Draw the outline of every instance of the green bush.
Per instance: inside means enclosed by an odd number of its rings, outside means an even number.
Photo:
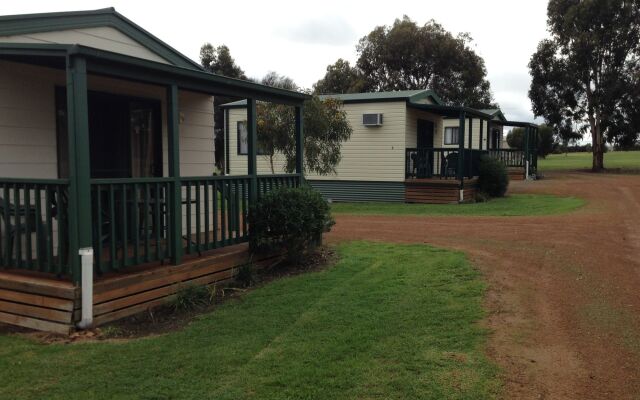
[[[185,311],[189,311],[209,305],[211,302],[211,297],[207,287],[200,285],[188,284],[178,290],[174,298],[170,303],[170,305],[175,312]]]
[[[330,214],[330,207],[318,192],[309,187],[299,188],[280,188],[266,193],[250,211],[250,232],[251,248],[255,251],[276,251],[285,253],[290,262],[300,262],[311,246],[319,242],[322,233],[328,231],[334,222]]]
[[[479,171],[479,191],[491,197],[503,197],[507,191],[509,180],[506,166],[500,161],[484,155],[481,160]]]

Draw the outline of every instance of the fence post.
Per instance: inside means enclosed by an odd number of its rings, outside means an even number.
[[[258,196],[257,171],[257,132],[256,109],[256,100],[252,98],[247,98],[247,134],[248,160],[247,165],[248,169],[247,173],[249,176],[250,181],[249,190],[249,196],[250,206],[256,203]]]

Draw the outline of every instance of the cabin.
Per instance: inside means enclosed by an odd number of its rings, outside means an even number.
[[[186,285],[208,285],[232,279],[238,267],[249,262],[247,209],[266,191],[279,186],[298,186],[302,180],[302,106],[308,95],[210,74],[190,59],[111,8],[89,11],[0,16],[0,322],[64,334],[73,329],[97,326],[169,301]],[[255,101],[278,102],[296,108],[296,173],[262,177],[257,170]],[[232,176],[215,176],[213,96],[218,95],[242,98],[248,104],[245,169]]]
[[[321,176],[309,173],[305,174],[305,180],[331,201],[372,201],[426,203],[460,203],[474,198],[477,185],[480,160],[483,155],[498,158],[506,164],[512,179],[522,179],[536,172],[537,156],[533,150],[537,139],[537,125],[522,122],[508,121],[500,110],[477,110],[468,107],[445,105],[434,91],[428,90],[410,90],[386,92],[324,95],[319,97],[340,99],[353,131],[351,138],[342,145],[342,158],[334,175]],[[241,100],[222,105],[225,115],[225,170],[228,175],[238,174],[246,168],[247,158],[245,150],[246,101]],[[526,129],[529,146],[523,150],[506,149],[502,144],[504,128],[515,125]],[[272,172],[268,158],[259,156],[257,169],[263,173]],[[284,159],[275,156],[274,170],[282,170]]]

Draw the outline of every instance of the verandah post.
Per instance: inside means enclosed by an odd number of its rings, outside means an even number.
[[[249,199],[250,205],[254,205],[257,201],[258,195],[257,172],[257,132],[256,109],[256,100],[252,98],[247,98],[247,138],[248,160],[247,165],[248,169],[247,173],[250,179],[249,192]]]
[[[82,57],[70,55],[67,59],[66,77],[67,93],[67,101],[69,173],[68,216],[68,250],[69,264],[73,281],[77,284],[81,281],[80,259],[79,250],[92,248],[92,232],[90,170],[89,125],[88,120],[88,96],[86,60]]]
[[[459,197],[460,201],[465,200],[463,199],[464,177],[464,149],[465,127],[465,112],[460,110],[459,119],[458,138],[459,144],[457,172],[457,178],[459,181],[460,196]]]
[[[168,149],[168,171],[169,175],[172,179],[171,193],[169,197],[170,221],[171,230],[169,238],[170,242],[171,260],[172,264],[177,265],[181,263],[183,250],[182,245],[182,191],[180,175],[179,131],[178,85],[168,85],[166,94],[167,102]]]
[[[468,128],[468,150],[469,148],[468,155],[469,157],[467,161],[468,165],[468,173],[467,177],[472,179],[473,173],[473,163],[474,159],[473,154],[473,142],[472,144],[473,138],[473,117],[469,117],[468,120],[469,127]]]
[[[482,150],[483,148],[483,130],[485,122],[485,120],[484,119],[480,119],[480,123],[479,138],[479,150]]]
[[[296,152],[296,168],[295,173],[299,174],[298,183],[300,185],[302,185],[304,178],[304,141],[303,122],[304,108],[303,104],[295,107],[295,130]]]
[[[530,160],[529,136],[529,127],[525,125],[524,130],[524,142],[525,164],[525,177],[527,180],[529,176]]]

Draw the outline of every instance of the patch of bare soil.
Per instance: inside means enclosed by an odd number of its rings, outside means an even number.
[[[587,199],[587,206],[567,215],[532,217],[462,217],[338,216],[336,225],[328,238],[329,242],[358,239],[400,242],[426,243],[465,251],[484,274],[490,286],[485,300],[489,314],[484,322],[492,332],[487,352],[502,367],[505,382],[504,397],[508,399],[639,399],[640,393],[640,176],[584,173],[549,173],[545,179],[534,182],[513,182],[510,193],[539,193],[575,196]]]

